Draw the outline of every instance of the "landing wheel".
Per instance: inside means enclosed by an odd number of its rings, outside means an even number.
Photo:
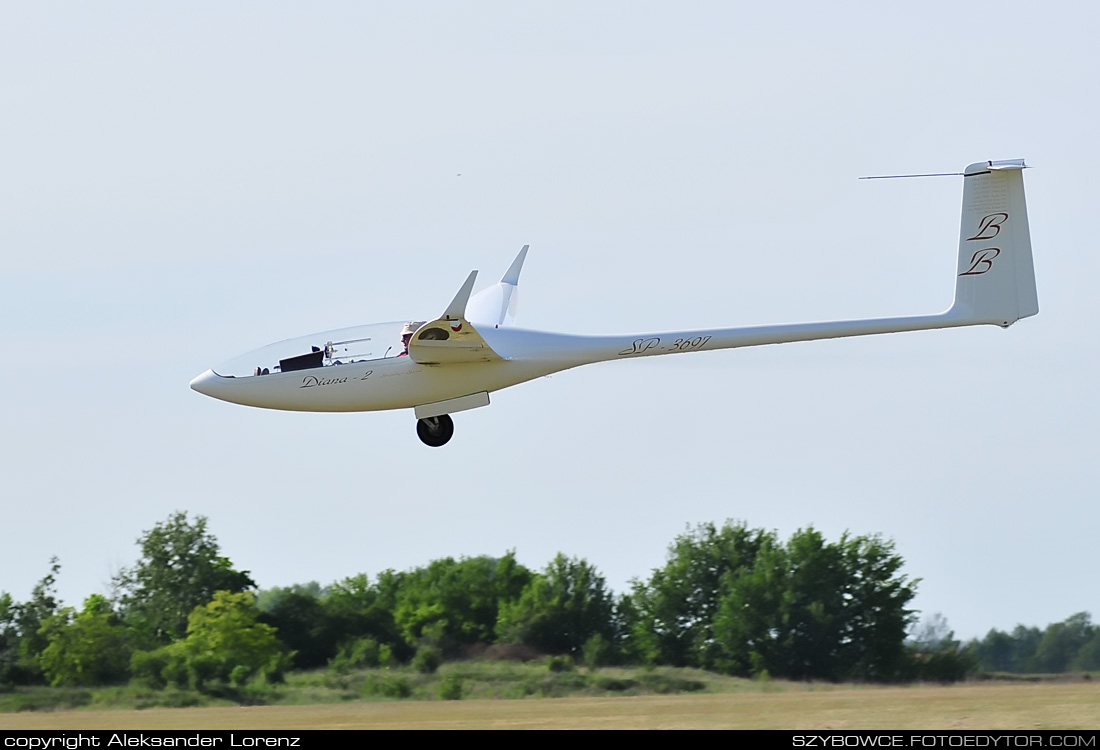
[[[449,415],[444,414],[437,417],[431,417],[418,420],[417,425],[417,434],[421,441],[431,447],[440,447],[447,443],[454,434],[454,424]]]

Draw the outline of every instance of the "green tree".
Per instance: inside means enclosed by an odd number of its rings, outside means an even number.
[[[750,564],[726,571],[716,595],[721,598],[712,625],[715,655],[712,666],[729,673],[750,676],[776,671],[782,657],[783,619],[789,585],[788,574],[789,562],[786,550],[772,537],[764,540]]]
[[[220,555],[216,538],[207,531],[207,519],[199,515],[192,523],[185,512],[177,512],[166,521],[145,532],[138,540],[143,555],[134,567],[122,570],[114,579],[123,616],[129,625],[147,641],[144,645],[149,646],[183,638],[187,631],[189,614],[197,607],[210,601],[216,591],[241,592],[256,588],[247,571],[236,571],[228,558]]]
[[[797,531],[785,545],[763,544],[752,567],[732,570],[725,576],[720,608],[713,625],[719,666],[736,674],[750,675],[766,671],[771,675],[797,679],[848,679],[891,680],[902,675],[906,665],[905,634],[913,616],[908,604],[915,595],[915,583],[898,574],[903,561],[894,552],[892,544],[875,537],[849,537],[846,533],[837,544],[829,543],[813,528]]]
[[[14,652],[3,657],[7,663],[6,672],[11,683],[32,684],[44,682],[44,676],[38,659],[48,644],[48,638],[42,631],[42,625],[59,611],[60,603],[56,593],[56,579],[60,572],[60,564],[56,556],[50,559],[50,570],[33,588],[30,600],[22,604],[12,604],[9,596],[6,613],[8,637]]]
[[[986,670],[1022,673],[1035,671],[1035,655],[1043,636],[1043,631],[1036,627],[1027,627],[1019,623],[1010,634],[993,629],[976,645],[975,650],[981,667]]]
[[[916,595],[920,579],[911,579],[900,573],[905,561],[896,552],[894,543],[877,535],[851,537],[845,532],[840,542],[845,575],[845,607],[846,619],[843,638],[848,640],[844,669],[847,678],[881,681],[896,679],[904,674],[906,657],[904,639],[915,615],[909,606]]]
[[[855,643],[850,633],[853,610],[849,606],[855,598],[848,589],[852,581],[847,574],[843,545],[828,544],[814,528],[795,532],[785,546],[787,568],[784,572],[785,584],[779,609],[779,652],[769,672],[774,676],[782,675],[795,679],[823,678],[836,680],[845,675],[853,656],[847,650]],[[904,624],[898,636],[899,644],[904,638]]]
[[[1037,627],[1026,627],[1022,624],[1018,624],[1011,635],[1016,646],[1015,656],[1016,672],[1030,672],[1035,671],[1035,656],[1044,632]]]
[[[1085,671],[1094,671],[1100,669],[1100,628],[1094,627],[1092,637],[1082,645],[1078,652],[1072,668]]]
[[[339,641],[323,603],[316,597],[295,590],[281,595],[269,610],[260,612],[259,621],[276,629],[280,640],[294,653],[294,667],[298,669],[310,669],[322,667],[336,655]]]
[[[1090,612],[1079,612],[1061,622],[1050,624],[1044,632],[1035,652],[1033,667],[1036,671],[1050,673],[1059,673],[1067,671],[1076,660],[1078,653],[1094,636],[1096,629],[1091,623]]]
[[[45,675],[52,685],[87,686],[107,684],[124,681],[127,677],[130,659],[127,632],[105,597],[93,594],[86,600],[82,611],[74,615],[72,608],[67,608],[46,619],[39,631],[49,642],[38,657]]]
[[[369,638],[389,647],[398,660],[405,661],[413,655],[415,648],[406,642],[395,619],[397,601],[405,582],[406,574],[387,570],[379,574],[373,584],[364,573],[347,578],[328,587],[326,596],[321,600],[324,610],[324,621],[316,637],[332,657],[340,649],[354,648],[354,643],[364,638]]]
[[[256,595],[256,606],[262,612],[269,612],[276,608],[283,598],[292,594],[304,595],[319,600],[326,596],[327,590],[315,581],[304,584],[295,584],[285,587],[276,586],[258,591]]]
[[[585,643],[595,636],[601,636],[608,644],[615,639],[614,606],[612,595],[598,571],[583,559],[569,558],[560,553],[541,573],[535,574],[517,599],[501,604],[496,630],[502,641],[527,645],[546,653],[579,655]]]
[[[1016,661],[1017,644],[1010,634],[992,628],[981,641],[975,644],[975,651],[982,669],[995,672],[1014,672],[1019,671]]]
[[[224,682],[242,683],[258,672],[278,669],[284,653],[283,645],[279,642],[275,629],[258,621],[253,593],[244,592],[217,591],[209,603],[195,608],[188,617],[187,636],[184,643],[191,665],[201,660],[207,664],[208,673]],[[204,671],[192,668],[192,672],[198,674]]]
[[[410,571],[403,576],[401,587],[397,593],[394,614],[395,622],[406,642],[411,645],[429,642],[447,652],[464,645],[493,642],[499,609],[502,603],[516,599],[531,578],[530,571],[515,561],[514,552],[509,552],[502,559],[485,556],[458,560],[447,558],[433,561],[428,566]]]
[[[728,521],[719,529],[711,523],[701,524],[676,538],[669,548],[668,560],[663,568],[655,570],[648,582],[634,580],[631,593],[620,601],[624,629],[626,655],[633,660],[682,666],[712,667],[718,652],[712,626],[720,604],[724,578],[733,571],[751,570],[760,549],[775,542],[774,533],[748,529],[745,524]]]
[[[259,622],[254,596],[251,592],[217,591],[207,604],[196,607],[190,614],[185,638],[151,652],[136,651],[131,660],[131,668],[136,678],[150,686],[157,687],[169,682],[181,687],[189,686],[200,691],[209,689],[211,683],[240,685],[258,673],[277,677],[289,666],[290,658],[273,627]]]
[[[17,607],[11,595],[6,592],[0,592],[0,689],[16,682],[18,677],[17,670],[18,661],[19,633],[16,623],[18,612]]]

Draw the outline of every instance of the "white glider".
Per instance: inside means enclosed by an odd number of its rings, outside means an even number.
[[[1038,312],[1038,306],[1022,177],[1023,160],[977,162],[965,168],[961,226],[954,303],[946,312],[919,316],[608,336],[579,336],[514,328],[518,278],[528,249],[525,245],[499,283],[470,298],[477,272],[472,272],[441,316],[429,322],[376,324],[325,332],[273,344],[206,371],[191,381],[191,388],[208,396],[243,405],[294,411],[337,412],[414,408],[419,438],[428,446],[443,446],[455,430],[449,414],[489,404],[489,393],[579,365],[659,355],[841,337],[990,324],[1004,327]]]

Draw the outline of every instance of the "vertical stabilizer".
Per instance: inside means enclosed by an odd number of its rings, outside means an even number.
[[[980,162],[968,166],[964,173],[964,187],[955,300],[949,314],[972,323],[987,323],[1007,327],[1019,319],[1037,314],[1038,304],[1022,175],[1026,166],[1022,160]]]

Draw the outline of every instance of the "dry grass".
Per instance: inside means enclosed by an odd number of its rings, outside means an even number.
[[[951,686],[879,687],[835,687],[775,684],[773,689],[757,692],[694,695],[502,700],[359,702],[335,705],[165,709],[0,714],[0,729],[81,729],[258,729],[281,730],[304,729],[763,729],[1094,729],[1100,726],[1100,682],[1022,684],[982,683]]]

